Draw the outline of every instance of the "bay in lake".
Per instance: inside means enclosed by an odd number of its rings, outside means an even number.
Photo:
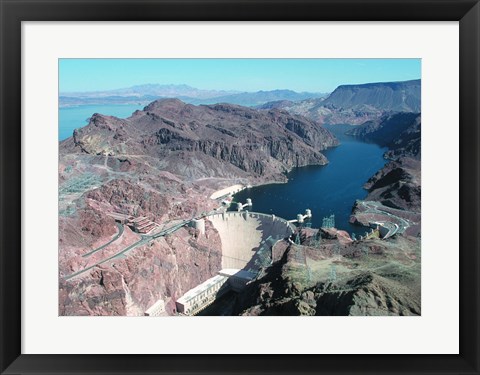
[[[351,126],[345,125],[331,125],[326,127],[336,135],[341,144],[324,152],[329,161],[329,165],[321,166],[308,166],[293,169],[288,175],[288,184],[269,184],[243,190],[234,196],[235,201],[245,203],[247,198],[251,198],[253,202],[252,211],[275,214],[288,220],[295,219],[298,213],[304,213],[307,208],[312,210],[312,227],[317,228],[321,226],[323,217],[334,214],[336,227],[345,230],[350,233],[363,233],[365,228],[352,225],[349,222],[352,207],[356,199],[364,199],[368,193],[363,187],[364,183],[382,167],[387,161],[382,157],[386,149],[372,143],[368,143],[344,134]]]

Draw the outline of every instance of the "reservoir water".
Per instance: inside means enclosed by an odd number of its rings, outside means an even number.
[[[368,193],[363,187],[364,183],[382,167],[387,162],[382,156],[387,149],[372,143],[368,143],[344,134],[350,127],[349,125],[324,126],[337,136],[340,142],[340,146],[323,151],[330,163],[324,166],[311,166],[295,168],[288,174],[288,183],[282,184],[269,184],[243,190],[234,196],[234,201],[245,203],[247,198],[251,198],[253,202],[252,211],[275,214],[288,220],[295,219],[297,214],[304,213],[307,208],[312,210],[312,227],[317,228],[321,226],[323,217],[335,214],[335,226],[350,233],[364,234],[364,228],[350,224],[349,219],[352,207],[356,199],[364,199]]]

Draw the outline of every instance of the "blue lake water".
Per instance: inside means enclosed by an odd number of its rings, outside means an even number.
[[[138,109],[143,109],[144,105],[139,105],[130,104],[128,105],[89,105],[73,107],[61,108],[59,110],[59,139],[60,141],[72,136],[74,129],[82,127],[88,124],[88,120],[94,113],[98,113],[106,115],[115,116],[121,118],[125,118],[130,117],[133,112]]]
[[[338,147],[327,150],[324,152],[330,163],[325,166],[307,166],[293,169],[288,175],[289,182],[285,184],[270,184],[246,189],[235,195],[233,200],[245,203],[246,198],[251,198],[253,202],[252,211],[258,212],[271,213],[289,220],[295,219],[298,213],[304,213],[307,208],[312,210],[312,227],[317,228],[321,226],[323,217],[334,214],[336,227],[345,230],[350,233],[363,233],[366,229],[349,224],[349,219],[352,207],[356,199],[364,199],[368,193],[363,187],[364,183],[386,163],[383,153],[387,150],[375,144],[363,142],[355,138],[344,135],[349,125],[325,126],[334,133],[341,143]]]

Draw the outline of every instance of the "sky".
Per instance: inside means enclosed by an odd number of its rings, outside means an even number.
[[[300,92],[330,92],[342,84],[359,84],[364,83],[401,81],[421,78],[421,59],[416,59],[59,59],[59,93],[72,92],[100,91],[123,88],[144,84],[185,84],[199,89],[249,91],[288,89]]]

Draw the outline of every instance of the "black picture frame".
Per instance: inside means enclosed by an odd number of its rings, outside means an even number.
[[[480,161],[479,117],[480,21],[480,6],[477,0],[298,0],[176,0],[125,0],[119,1],[93,0],[0,0],[1,23],[0,154],[0,263],[1,267],[0,294],[0,370],[2,374],[121,374],[188,374],[345,373],[479,374],[480,347],[479,342],[479,243],[478,236]],[[270,21],[460,21],[460,220],[458,228],[460,247],[460,355],[453,355],[29,355],[21,354],[21,190],[21,21],[150,21],[154,20]]]

